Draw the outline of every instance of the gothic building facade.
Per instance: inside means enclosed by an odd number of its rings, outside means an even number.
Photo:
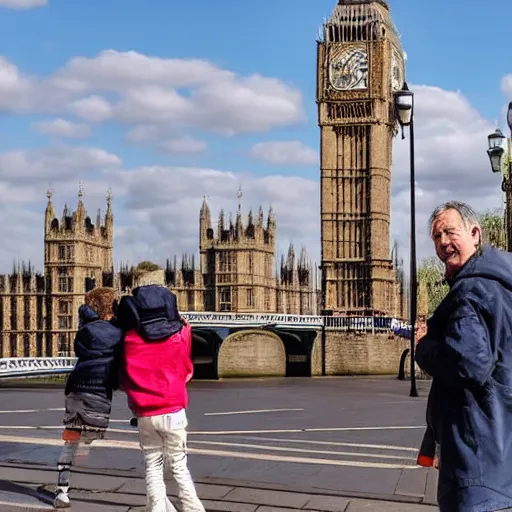
[[[152,280],[168,286],[177,296],[181,311],[207,311],[245,313],[273,313],[313,315],[318,313],[319,291],[318,269],[308,257],[306,249],[302,249],[299,258],[296,258],[294,248],[290,245],[286,259],[282,256],[280,268],[276,268],[276,218],[271,208],[266,217],[260,206],[256,218],[250,210],[244,220],[240,203],[234,221],[221,210],[214,229],[209,203],[204,198],[199,217],[199,266],[196,265],[194,256],[184,256],[179,263],[176,257],[167,261],[166,267],[160,273],[154,271]],[[136,271],[125,269],[120,275],[119,281],[121,289],[130,288],[142,282],[147,282],[147,277],[138,276]]]
[[[49,191],[44,223],[44,274],[38,273],[29,265],[17,264],[10,275],[0,275],[0,357],[35,357],[72,355],[74,338],[78,325],[77,311],[88,291],[97,286],[114,286],[123,294],[135,286],[149,282],[158,282],[169,287],[177,294],[180,311],[208,311],[248,313],[318,314],[317,272],[303,249],[298,260],[291,245],[286,259],[282,259],[280,269],[276,269],[276,220],[271,209],[265,219],[261,207],[255,220],[250,211],[244,224],[239,204],[235,223],[226,220],[224,213],[220,214],[215,232],[212,226],[210,210],[205,199],[200,211],[199,228],[199,265],[196,269],[194,256],[183,257],[179,264],[176,257],[168,261],[165,268],[151,272],[140,271],[136,268],[123,268],[114,273],[113,258],[113,238],[114,220],[109,192],[104,217],[98,210],[94,224],[86,212],[80,187],[77,208],[71,212],[66,204],[60,219],[56,215],[52,201],[52,193]]]
[[[98,210],[95,224],[87,214],[82,199],[82,190],[79,189],[77,209],[72,212],[65,205],[61,218],[57,218],[52,202],[52,193],[48,192],[48,202],[45,213],[44,232],[44,274],[37,273],[28,265],[16,265],[11,274],[0,276],[0,352],[2,357],[38,357],[64,355],[71,352],[74,337],[78,324],[77,308],[83,303],[85,293],[97,285],[113,285],[113,218],[110,193],[107,197],[107,206],[104,218]]]

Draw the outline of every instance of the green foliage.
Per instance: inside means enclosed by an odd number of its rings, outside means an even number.
[[[492,211],[490,210],[479,215],[479,219],[483,232],[483,242],[499,249],[506,249],[506,234],[503,213],[496,209]]]
[[[162,267],[150,261],[141,261],[134,270],[139,273],[148,272],[150,272],[158,270]]]
[[[424,285],[428,294],[428,314],[431,315],[445,297],[449,289],[444,280],[444,268],[441,262],[435,257],[431,257],[421,261],[418,270],[418,281]]]

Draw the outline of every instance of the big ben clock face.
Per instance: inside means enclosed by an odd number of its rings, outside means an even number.
[[[368,88],[368,72],[369,68],[368,61],[368,54],[365,48],[357,48],[342,49],[339,53],[334,53],[331,57],[329,67],[329,78],[331,86],[335,89],[340,91],[351,90],[363,90]]]
[[[394,49],[392,54],[391,75],[391,85],[393,92],[401,90],[404,84],[405,79],[405,75],[404,66],[403,60],[398,51]]]

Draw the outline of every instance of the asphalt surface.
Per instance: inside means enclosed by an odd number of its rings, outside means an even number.
[[[409,384],[390,378],[285,379],[199,382],[190,383],[189,428],[189,465],[195,480],[217,479],[296,486],[330,490],[392,495],[422,495],[425,491],[426,471],[415,465],[416,455],[424,430],[428,382],[419,381],[420,398],[408,397]],[[47,465],[56,463],[62,443],[60,439],[64,399],[63,389],[44,389],[8,388],[0,387],[0,461]],[[127,470],[142,476],[143,471],[136,430],[129,426],[130,415],[123,392],[115,395],[111,425],[106,440],[95,444],[83,464],[85,468]]]

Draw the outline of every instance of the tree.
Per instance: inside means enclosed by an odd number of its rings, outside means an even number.
[[[449,288],[444,279],[444,269],[442,263],[435,257],[431,257],[421,261],[418,270],[418,280],[426,289],[428,296],[428,314],[431,315],[447,294]]]
[[[497,209],[493,210],[489,210],[479,215],[479,219],[483,232],[483,242],[494,247],[505,250],[506,248],[506,234],[503,214]]]
[[[136,273],[152,272],[158,270],[162,267],[150,261],[143,261],[138,264],[136,268],[134,269]]]

